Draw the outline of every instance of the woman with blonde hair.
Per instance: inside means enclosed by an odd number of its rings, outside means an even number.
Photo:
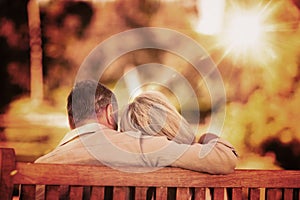
[[[233,146],[227,141],[221,138],[213,133],[206,133],[202,134],[200,138],[196,141],[195,135],[188,122],[184,118],[162,93],[155,91],[148,91],[142,93],[135,98],[132,103],[128,104],[121,117],[120,126],[120,131],[133,131],[138,132],[142,135],[159,136],[164,136],[168,139],[173,141],[177,143],[185,144],[198,143],[209,146],[217,144],[221,144],[222,148],[227,148],[231,149],[233,154],[237,157],[237,154]]]
[[[120,127],[121,131],[127,131],[132,130],[139,131],[142,135],[161,136],[166,136],[168,139],[178,143],[190,144],[194,142],[195,136],[188,122],[182,117],[177,110],[162,93],[154,91],[149,91],[141,94],[134,99],[133,102],[128,105],[123,113],[120,123]]]

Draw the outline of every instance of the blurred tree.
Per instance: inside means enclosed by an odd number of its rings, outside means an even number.
[[[68,83],[67,85],[71,85],[73,79],[75,74],[69,72],[76,72],[76,69],[80,66],[75,66],[74,61],[66,57],[66,49],[76,40],[86,37],[85,32],[92,19],[94,13],[92,5],[88,2],[74,1],[62,1],[58,2],[54,1],[50,1],[47,6],[41,7],[42,40],[43,48],[43,64],[46,88],[46,92],[50,92]],[[67,79],[61,79],[63,74],[71,78]]]
[[[276,160],[276,164],[283,168],[283,169],[292,170],[299,170],[300,168],[300,151],[299,147],[300,143],[298,140],[293,140],[287,143],[284,143],[277,138],[271,137],[262,143],[262,145],[263,149],[261,153],[265,155],[269,153],[274,153]]]
[[[128,27],[135,28],[149,26],[150,21],[152,16],[158,11],[160,4],[160,0],[118,0],[116,4],[116,11],[125,21]]]
[[[4,112],[8,105],[11,100],[22,94],[28,94],[29,90],[29,46],[28,37],[27,14],[26,6],[28,1],[26,0],[10,1],[12,0],[0,0],[0,53],[1,57],[0,76],[1,81],[0,90],[4,91],[1,96],[0,101],[0,112]]]

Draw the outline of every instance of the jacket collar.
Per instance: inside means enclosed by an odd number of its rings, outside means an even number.
[[[91,123],[89,124],[84,125],[72,130],[66,134],[59,144],[59,146],[61,146],[78,137],[85,134],[93,133],[102,128],[105,126],[97,123]]]

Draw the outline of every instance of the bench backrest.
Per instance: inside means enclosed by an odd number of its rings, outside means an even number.
[[[283,199],[287,200],[300,199],[300,171],[292,170],[237,170],[234,173],[226,175],[212,175],[176,168],[168,167],[145,173],[129,173],[117,170],[104,166],[76,165],[46,164],[39,164],[15,162],[15,154],[13,149],[0,149],[1,184],[0,197],[1,200],[12,199],[13,191],[16,186],[20,186],[19,189],[20,199],[35,199],[36,187],[44,187],[46,199],[58,199],[63,197],[63,199],[172,199],[205,199],[209,198],[214,199],[268,199],[272,200],[277,199]]]

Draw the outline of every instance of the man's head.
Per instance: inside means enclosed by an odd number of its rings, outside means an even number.
[[[76,83],[76,84],[70,93],[67,100],[67,107],[69,123],[71,129],[84,125],[91,122],[97,122],[101,124],[105,125],[113,129],[117,129],[117,113],[118,107],[117,103],[116,98],[112,91],[107,88],[101,84],[97,82],[89,80]]]

